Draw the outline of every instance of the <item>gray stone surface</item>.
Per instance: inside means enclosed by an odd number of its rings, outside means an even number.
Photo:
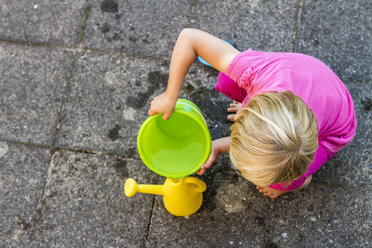
[[[372,6],[372,2],[368,0],[346,1],[339,0],[335,1],[311,0],[313,1],[304,1],[304,4],[299,35],[297,52],[305,53],[316,57],[324,62],[342,78],[365,79],[371,80],[372,76],[371,64],[372,58],[372,48],[371,44],[372,36],[372,17],[371,12]]]
[[[86,0],[43,1],[37,1],[19,0],[15,1],[11,0],[0,0],[0,39],[14,39],[24,41],[40,42],[44,43],[73,46],[77,44],[82,22]]]
[[[37,210],[44,186],[50,158],[50,151],[45,149],[9,144],[4,142],[0,142],[0,232],[0,242],[2,247],[27,247],[30,241],[30,236],[34,227],[34,221],[37,216]]]
[[[4,139],[48,145],[52,145],[58,113],[62,103],[62,98],[67,84],[73,58],[73,53],[64,49],[49,49],[41,47],[32,47],[5,43],[1,43],[0,50],[0,138]]]
[[[371,102],[372,96],[372,83],[360,83],[354,81],[346,84],[353,98],[355,106],[358,125],[356,134],[352,142],[337,154],[323,166],[321,168],[314,176],[314,180],[319,180],[331,185],[344,185],[360,187],[369,187],[370,189],[372,178],[372,132],[371,134],[372,120]]]
[[[325,185],[317,182],[312,183],[310,187],[298,192],[294,192],[274,200],[263,197],[252,185],[230,168],[228,159],[225,157],[220,159],[202,179],[207,183],[208,188],[204,195],[204,202],[200,210],[188,219],[172,216],[164,208],[161,197],[157,197],[153,212],[149,238],[149,247],[172,247],[175,243],[179,247],[352,247],[367,247],[370,243],[371,227],[372,223],[371,214],[372,193],[366,189],[357,189]]]
[[[322,1],[308,0],[258,1],[152,1],[148,0],[128,1],[111,0],[19,1],[0,0],[0,247],[11,247],[348,247],[372,247],[371,137],[371,42],[371,2],[367,0],[347,1]],[[123,193],[125,179],[132,177],[140,183],[163,183],[165,179],[158,176],[145,167],[139,158],[136,149],[136,137],[139,127],[147,117],[147,111],[152,98],[164,90],[168,79],[170,56],[179,31],[186,27],[196,27],[232,42],[240,51],[249,48],[271,51],[296,51],[310,54],[324,61],[342,78],[354,98],[359,126],[355,139],[315,174],[309,187],[303,190],[283,195],[274,201],[263,196],[252,185],[237,174],[227,156],[221,156],[216,164],[201,177],[208,186],[201,209],[188,219],[171,216],[163,206],[162,197],[142,194],[127,199]],[[195,102],[202,109],[213,139],[230,134],[226,110],[230,100],[213,89],[218,72],[196,61],[187,76],[180,96]]]
[[[149,0],[141,1],[133,1],[93,0],[91,4],[89,18],[83,40],[84,46],[92,48],[121,50],[131,54],[162,55],[170,55],[172,51],[179,32],[187,25],[187,20],[191,10],[191,0],[177,1],[178,0],[164,1]]]
[[[293,0],[276,2],[270,1],[197,1],[193,3],[189,1],[147,1],[125,2],[109,0],[103,1],[94,0],[91,4],[90,16],[84,36],[84,46],[93,48],[122,50],[128,53],[135,53],[151,55],[170,55],[179,32],[186,27],[195,27],[209,32],[232,43],[241,50],[249,48],[282,51],[291,51],[293,46],[298,10],[298,2]]]
[[[169,65],[161,66],[162,60],[151,60],[125,56],[120,54],[88,52],[80,55],[75,65],[76,69],[71,85],[71,91],[63,112],[60,131],[58,135],[57,144],[64,147],[74,147],[107,152],[131,157],[137,156],[136,139],[138,131],[143,121],[148,117],[147,112],[152,97],[165,89],[168,78],[166,71]]]
[[[239,50],[243,51],[249,48],[257,50],[276,51],[291,51],[293,46],[298,13],[298,1],[293,0],[277,1],[243,1],[245,0],[235,1],[231,0],[227,1],[218,1],[211,0],[207,1],[196,1],[192,13],[191,26],[204,30],[234,44]]]
[[[151,195],[139,194],[129,199],[124,195],[123,186],[127,177],[131,177],[140,183],[157,183],[158,176],[151,172],[141,163],[135,160],[117,159],[112,157],[60,151],[54,154],[48,172],[48,176],[42,201],[41,216],[36,227],[32,245],[36,247],[42,246],[53,247],[143,247],[148,233],[148,225],[151,214],[154,197]]]

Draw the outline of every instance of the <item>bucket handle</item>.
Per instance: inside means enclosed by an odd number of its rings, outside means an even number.
[[[200,179],[199,178],[191,177],[186,177],[185,179],[185,183],[193,184],[197,186],[197,191],[200,192],[204,192],[207,188],[206,184]]]

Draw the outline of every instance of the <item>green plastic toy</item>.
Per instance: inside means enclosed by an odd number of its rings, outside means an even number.
[[[162,115],[158,114],[151,116],[142,124],[137,137],[137,145],[140,156],[146,166],[156,173],[162,176],[173,179],[178,178],[183,178],[198,171],[209,157],[211,150],[211,137],[205,121],[199,108],[193,102],[183,99],[179,99],[176,104],[175,109],[171,117],[167,120],[163,120]]]

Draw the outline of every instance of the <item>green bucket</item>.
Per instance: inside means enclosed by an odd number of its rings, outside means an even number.
[[[183,99],[178,99],[173,114],[168,120],[163,120],[161,113],[151,116],[145,120],[140,129],[137,138],[137,145],[139,154],[146,166],[159,175],[169,178],[182,178],[197,172],[209,157],[211,150],[211,137],[205,121],[199,108],[193,102]]]

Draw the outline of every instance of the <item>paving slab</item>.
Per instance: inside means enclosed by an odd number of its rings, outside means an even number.
[[[147,247],[271,247],[368,247],[371,243],[371,208],[372,194],[370,189],[361,189],[342,187],[334,187],[318,183],[313,183],[304,190],[285,195],[273,200],[263,196],[255,189],[253,185],[240,176],[232,169],[227,157],[222,157],[202,178],[207,184],[208,188],[204,195],[204,201],[200,210],[188,219],[173,216],[166,211],[162,202],[162,198],[157,196],[153,212]]]
[[[53,155],[42,201],[41,216],[37,223],[32,245],[36,247],[42,246],[51,247],[143,247],[148,231],[149,219],[151,214],[154,196],[150,195],[139,194],[132,198],[127,198],[124,194],[123,188],[125,180],[130,176],[140,183],[157,183],[158,176],[150,172],[142,163],[136,160],[119,159],[114,157],[59,151]]]
[[[57,139],[58,146],[65,147],[75,147],[91,150],[108,152],[130,157],[137,156],[136,139],[138,131],[143,121],[148,117],[147,113],[152,97],[160,93],[165,89],[168,78],[167,72],[168,64],[162,65],[162,60],[146,59],[134,57],[128,57],[119,53],[103,53],[87,52],[80,55],[75,65],[76,69],[72,81],[68,100],[64,107],[60,129]]]
[[[74,57],[73,52],[63,49],[54,49],[41,47],[16,45],[4,42],[0,44],[0,73],[1,77],[0,82],[0,138],[2,139],[48,145],[52,145],[58,115],[62,102],[62,98],[67,84],[72,62]]]
[[[372,61],[372,46],[369,44],[372,39],[372,18],[371,16],[372,2],[367,0],[349,1],[344,1],[340,0],[334,1],[329,1],[314,0],[310,1],[304,1],[299,35],[297,52],[305,53],[313,56],[323,61],[342,78],[365,79],[371,80],[372,76],[370,61]]]
[[[356,134],[351,143],[338,153],[324,165],[321,168],[314,176],[314,181],[319,180],[331,185],[345,185],[359,187],[371,187],[372,175],[372,135],[371,131],[372,121],[372,113],[371,109],[372,103],[372,83],[362,83],[353,81],[355,82],[348,82],[345,84],[348,88],[352,96],[354,102],[358,124]]]
[[[19,0],[15,1],[9,0],[0,0],[0,39],[8,39],[22,41],[26,41],[73,46],[77,44],[80,31],[84,14],[84,9],[86,0],[45,1],[37,1]]]
[[[85,47],[100,49],[108,49],[119,50],[134,54],[159,55],[166,55],[170,56],[179,33],[187,24],[191,9],[192,0],[176,1],[178,0],[162,1],[151,0],[139,1],[93,0],[91,3],[89,17],[84,35],[83,43]]]
[[[201,29],[214,35],[231,43],[241,51],[251,48],[256,50],[273,51],[283,51],[288,52],[292,51],[296,29],[299,6],[297,0],[273,1],[246,1],[242,0],[236,1],[232,0],[226,1],[216,1],[210,0],[208,1],[196,1],[193,7],[191,22],[191,26]]]
[[[37,217],[37,212],[38,204],[42,194],[46,178],[46,173],[49,165],[50,155],[50,150],[18,145],[14,145],[3,142],[0,142],[0,213],[0,242],[2,247],[27,247],[30,242],[30,236],[33,230],[35,217]]]
[[[20,1],[0,0],[0,160],[0,246],[19,247],[324,247],[372,247],[371,136],[371,44],[371,2],[367,0],[347,1],[286,0],[280,1],[211,1],[157,1],[153,0],[125,1],[112,0]],[[148,170],[139,159],[136,149],[136,135],[141,124],[147,117],[147,111],[152,98],[164,90],[168,79],[170,56],[179,33],[185,27],[200,28],[232,43],[241,51],[250,48],[268,51],[292,51],[298,28],[296,51],[312,55],[324,61],[344,80],[354,99],[358,121],[358,129],[355,139],[316,173],[309,187],[273,200],[263,196],[234,170],[227,155],[220,156],[216,164],[201,177],[208,186],[201,209],[188,219],[173,216],[166,211],[160,196],[140,194],[128,199],[122,192],[125,179],[132,177],[139,183],[162,183],[165,179]],[[202,110],[213,139],[229,135],[230,124],[226,119],[226,109],[231,100],[214,90],[218,72],[196,61],[187,76],[180,96],[195,102]],[[83,45],[88,51],[56,47],[78,45],[79,33],[83,30]],[[54,152],[29,144],[25,146],[18,143],[36,143],[46,147],[54,145],[54,140],[59,148]],[[296,20],[303,2],[299,28]],[[88,17],[85,30],[83,20]]]

